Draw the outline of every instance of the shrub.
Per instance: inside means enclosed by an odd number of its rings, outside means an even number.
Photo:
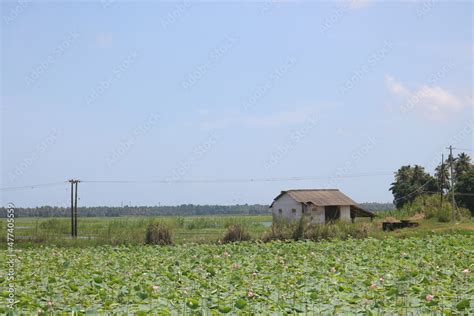
[[[171,245],[172,243],[172,237],[171,230],[165,225],[161,223],[151,223],[147,226],[146,235],[146,244],[165,245]]]
[[[358,239],[363,239],[369,237],[370,228],[370,224],[366,223],[357,223],[335,222],[336,223],[324,224],[315,224],[309,225],[305,232],[305,238],[315,241],[327,240],[336,239],[344,240],[349,238]]]
[[[296,241],[303,239],[304,239],[305,235],[306,221],[304,216],[301,216],[301,217],[296,226],[294,227],[292,235],[293,239]]]
[[[223,238],[223,242],[226,243],[242,241],[247,241],[251,239],[250,235],[243,226],[239,224],[234,224],[236,225],[230,225],[225,233]]]
[[[439,195],[424,195],[418,197],[413,201],[404,205],[400,210],[394,211],[394,214],[399,218],[407,218],[416,214],[424,214],[427,219],[435,219],[440,222],[447,222],[451,221],[452,213],[452,209],[451,204],[449,201],[449,196],[446,196],[441,206]],[[470,218],[470,212],[466,209],[462,208],[458,208],[456,212],[456,220],[462,221]]]
[[[274,218],[272,224],[269,229],[265,231],[262,237],[262,241],[267,242],[274,240],[285,240],[292,239],[293,235],[293,230],[292,226],[294,226],[294,224],[286,222],[287,221],[279,219],[275,217]]]

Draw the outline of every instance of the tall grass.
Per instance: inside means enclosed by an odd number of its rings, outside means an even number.
[[[332,223],[322,224],[312,224],[307,222],[303,216],[298,221],[288,222],[280,221],[276,220],[272,226],[266,231],[262,237],[263,242],[267,242],[273,240],[301,240],[303,239],[316,241],[336,239],[344,240],[349,238],[358,239],[367,238],[371,231],[375,230],[375,225],[371,223],[353,223],[340,221],[336,221]]]

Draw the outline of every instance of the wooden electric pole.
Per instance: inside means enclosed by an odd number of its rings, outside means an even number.
[[[77,237],[77,205],[78,195],[77,191],[78,185],[79,180],[76,180],[72,179],[68,181],[71,183],[71,236],[73,237]]]
[[[454,156],[453,158],[452,152],[453,148],[451,144],[448,148],[450,151],[450,179],[451,189],[452,207],[452,221],[454,224],[456,215],[455,212],[455,206],[454,187],[454,181],[453,164]]]
[[[443,203],[443,198],[444,180],[444,174],[445,176],[444,169],[444,154],[442,154],[441,164],[441,168],[439,176],[440,186],[440,207],[442,207]]]
[[[68,181],[71,183],[71,237],[74,237],[74,201],[73,199],[74,193],[73,194],[74,189],[74,180],[72,179]]]
[[[77,193],[78,184],[79,180],[76,180],[75,183],[75,198],[74,215],[75,225],[74,230],[74,234],[77,239],[78,234],[77,233],[77,207],[78,191]]]

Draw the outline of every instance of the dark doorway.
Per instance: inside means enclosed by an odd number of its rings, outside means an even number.
[[[325,206],[325,222],[331,222],[336,220],[340,218],[340,210],[339,206]]]

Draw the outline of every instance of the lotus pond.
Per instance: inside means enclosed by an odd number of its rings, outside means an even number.
[[[39,247],[35,249],[16,250],[17,258],[15,268],[16,312],[28,314],[41,312],[64,314],[79,313],[188,314],[290,314],[379,313],[415,314],[426,313],[469,314],[473,312],[474,304],[473,276],[474,262],[474,236],[453,234],[401,239],[394,238],[338,241],[317,243],[307,242],[240,243],[225,245],[196,244],[166,247],[150,246],[106,246],[83,248]],[[7,282],[3,271],[0,280],[4,289]],[[9,312],[2,303],[2,313]]]

